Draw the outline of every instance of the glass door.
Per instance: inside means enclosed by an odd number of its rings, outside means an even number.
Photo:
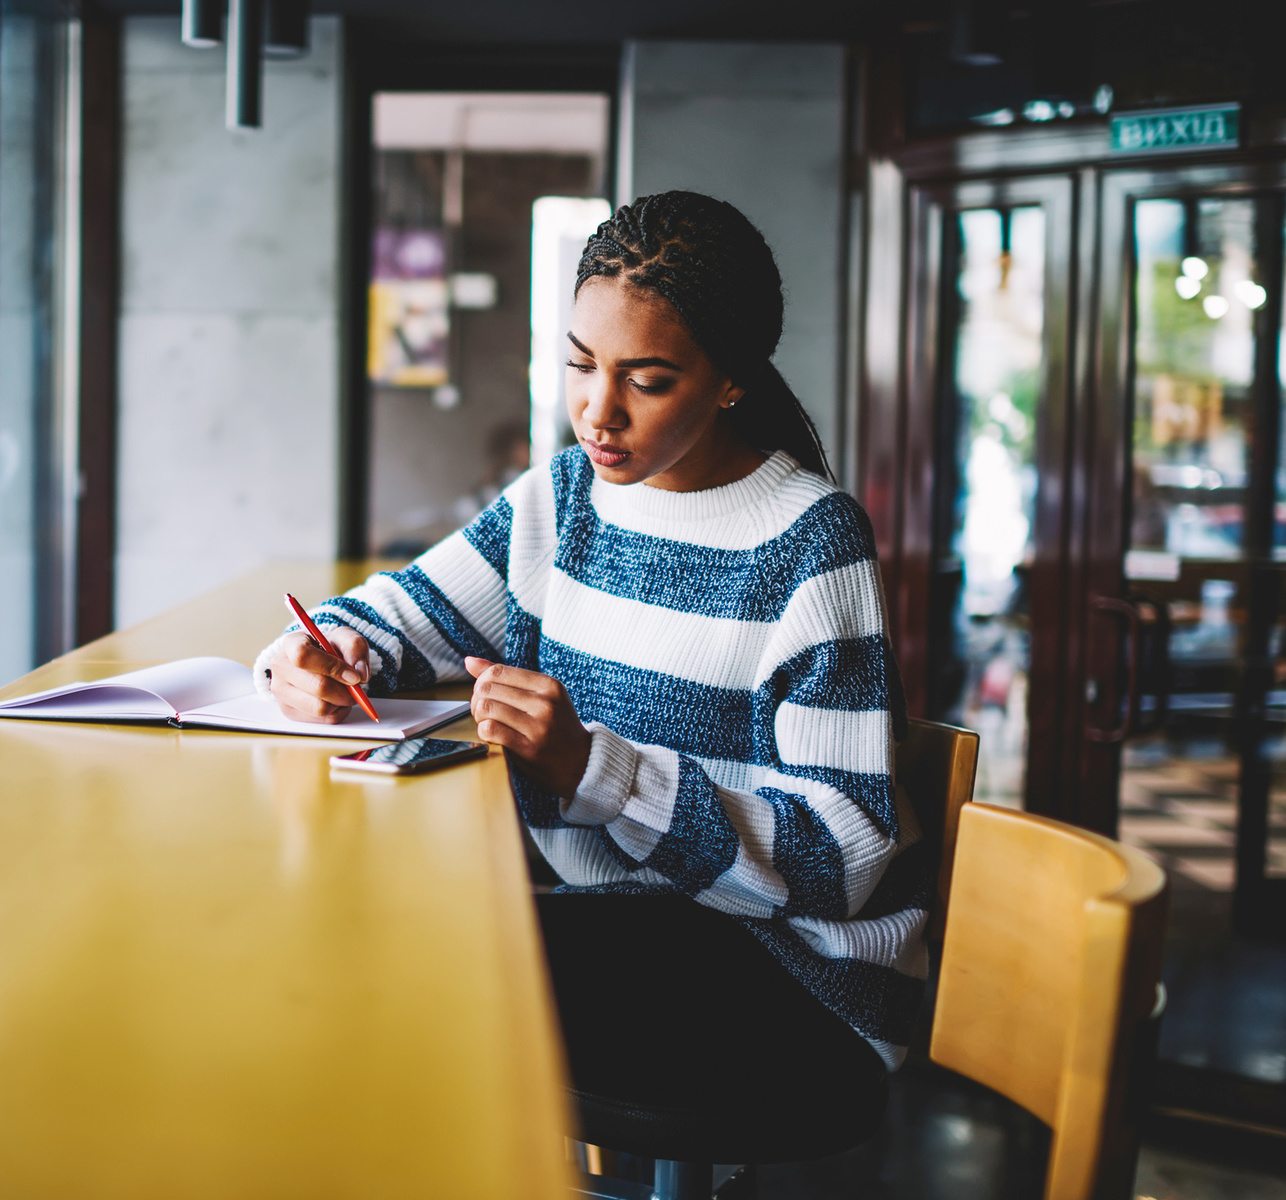
[[[933,717],[979,730],[982,738],[975,796],[984,801],[1049,813],[1056,809],[1066,611],[1065,512],[1061,479],[1066,438],[1071,181],[1064,179],[1030,179],[991,184],[964,184],[923,194],[920,238],[941,252],[927,257],[936,278],[923,292],[935,301],[934,320],[923,322],[932,367],[933,489],[925,707]]]
[[[1280,1105],[1286,1076],[1286,458],[1282,453],[1283,203],[1281,184],[1209,168],[1108,178],[1104,192],[1105,262],[1111,259],[1114,232],[1125,242],[1119,268],[1105,267],[1101,324],[1105,362],[1097,408],[1104,437],[1115,427],[1124,445],[1101,452],[1097,491],[1110,495],[1109,474],[1118,461],[1124,479],[1117,498],[1104,501],[1090,535],[1098,556],[1087,609],[1092,634],[1084,751],[1087,808],[1095,823],[1156,856],[1170,875],[1172,899],[1165,972],[1170,999],[1159,1048],[1164,1066],[1197,1070],[1204,1079],[1247,1080]],[[1111,556],[1112,504],[1121,540]]]
[[[982,736],[976,791],[980,799],[1022,807],[1025,776],[1030,668],[1030,569],[1034,556],[1037,477],[1035,446],[1042,373],[1045,213],[1038,205],[967,210],[954,214],[947,234],[950,296],[943,310],[952,317],[941,418],[944,428],[939,581],[944,620],[931,697],[934,710],[945,720],[977,730]]]
[[[906,393],[897,399],[901,445],[874,426],[870,494],[878,506],[898,467],[890,596],[911,709],[982,732],[977,798],[1056,817],[1144,847],[1168,869],[1173,895],[1165,971],[1170,1003],[1161,1033],[1160,1103],[1260,1124],[1279,1123],[1286,1095],[1286,427],[1286,324],[1283,317],[1286,163],[1157,163],[1144,170],[1087,162],[1072,173],[953,182],[907,184],[905,277],[910,303],[899,353]],[[890,361],[878,356],[872,378],[882,400]]]

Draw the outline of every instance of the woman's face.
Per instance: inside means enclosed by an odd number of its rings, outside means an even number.
[[[600,478],[619,485],[647,481],[653,486],[676,491],[701,490],[740,478],[759,463],[760,457],[734,434],[721,415],[743,392],[714,366],[665,299],[617,279],[595,278],[582,285],[572,313],[566,381],[567,406],[573,428]]]

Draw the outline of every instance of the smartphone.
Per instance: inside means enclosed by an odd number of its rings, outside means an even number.
[[[366,771],[398,775],[420,773],[487,754],[488,747],[486,743],[434,738],[428,737],[392,742],[348,754],[331,756],[330,763],[333,768]]]

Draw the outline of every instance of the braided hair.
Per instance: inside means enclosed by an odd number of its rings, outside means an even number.
[[[588,240],[578,266],[575,294],[593,277],[621,278],[633,286],[659,295],[671,305],[702,350],[745,394],[727,414],[735,430],[748,444],[765,451],[784,449],[806,468],[835,481],[812,419],[770,360],[782,333],[783,305],[781,278],[771,251],[759,230],[733,205],[695,192],[670,191],[643,197],[618,209]]]

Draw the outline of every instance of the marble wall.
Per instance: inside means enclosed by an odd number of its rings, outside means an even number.
[[[125,21],[119,492],[117,622],[130,624],[274,556],[329,557],[336,548],[337,413],[339,386],[337,259],[341,82],[338,21],[314,19],[311,52],[303,59],[266,64],[263,130],[236,134],[225,130],[223,51],[184,48],[174,18],[132,17]],[[779,260],[787,291],[786,333],[776,359],[834,449],[839,426],[844,59],[841,47],[820,44],[634,43],[626,47],[619,176],[623,195],[681,186],[706,190],[735,202],[763,229]]]
[[[735,204],[762,230],[776,257],[786,292],[785,330],[774,361],[809,411],[838,472],[842,377],[840,313],[843,260],[845,68],[843,47],[818,43],[638,42],[626,45],[618,167],[618,202],[674,187],[702,191]]]
[[[131,17],[124,22],[122,276],[119,348],[120,425],[116,624],[129,625],[272,558],[326,559],[336,553],[339,367],[337,274],[341,95],[339,21],[315,18],[307,56],[266,63],[262,130],[230,133],[224,126],[224,50],[182,46],[177,18]]]

